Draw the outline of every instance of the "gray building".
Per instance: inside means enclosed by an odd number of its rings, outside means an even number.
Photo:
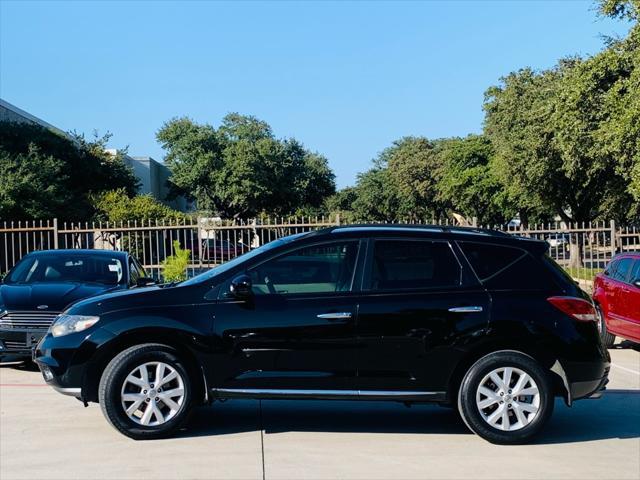
[[[187,211],[190,207],[189,203],[182,197],[169,201],[167,197],[169,190],[167,186],[167,181],[170,175],[169,169],[162,163],[157,161],[150,157],[133,157],[126,155],[123,161],[132,168],[140,184],[138,192],[142,194],[150,194],[156,199],[175,209],[182,211]],[[1,99],[0,100],[0,121],[6,121],[22,123],[30,123],[39,125],[67,138],[71,138],[67,133],[56,127]],[[109,149],[109,153],[115,154],[115,150]]]
[[[166,184],[170,176],[170,170],[163,164],[150,157],[133,157],[126,155],[124,158],[124,162],[133,169],[134,173],[140,182],[138,192],[142,194],[150,194],[156,199],[177,210],[186,211],[191,207],[183,197],[170,200],[166,200],[170,190]]]

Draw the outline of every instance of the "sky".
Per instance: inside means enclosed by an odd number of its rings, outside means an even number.
[[[484,91],[508,73],[528,65],[539,70],[553,66],[561,56],[594,54],[603,48],[603,36],[625,35],[627,23],[597,17],[592,1],[514,1],[334,2],[135,2],[0,1],[0,97],[65,131],[112,133],[111,148],[128,147],[129,154],[162,160],[164,153],[154,135],[166,120],[183,115],[216,127],[227,112],[251,114],[270,123],[277,138],[293,137],[328,158],[340,188],[355,183],[357,173],[368,169],[373,158],[395,140],[410,134],[436,138],[481,132],[483,118],[482,105]]]

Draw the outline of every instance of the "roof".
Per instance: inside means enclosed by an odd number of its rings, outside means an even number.
[[[95,255],[114,256],[123,257],[129,254],[125,251],[108,250],[100,249],[51,249],[49,250],[36,250],[29,253],[30,254],[67,254],[90,255]]]
[[[503,232],[497,230],[473,227],[449,226],[422,224],[384,224],[359,224],[335,226],[309,233],[309,236],[345,233],[352,233],[373,234],[377,233],[396,234],[424,234],[442,238],[447,238],[459,240],[473,239],[475,241],[483,241],[521,245],[526,242],[527,245],[547,248],[548,244],[544,241],[527,237],[513,235]]]

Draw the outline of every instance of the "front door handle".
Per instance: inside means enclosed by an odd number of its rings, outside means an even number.
[[[459,307],[453,307],[448,309],[449,312],[458,313],[475,313],[484,311],[482,306],[461,306]]]
[[[332,320],[350,319],[353,315],[349,312],[331,312],[333,313],[329,313],[319,314],[318,313],[317,318]]]

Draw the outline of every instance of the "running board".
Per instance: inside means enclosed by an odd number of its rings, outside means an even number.
[[[278,399],[314,399],[318,400],[322,399],[347,400],[385,400],[439,402],[446,400],[446,392],[410,391],[381,391],[359,390],[313,390],[291,389],[232,389],[220,388],[211,390],[213,398],[227,399],[233,398]]]

